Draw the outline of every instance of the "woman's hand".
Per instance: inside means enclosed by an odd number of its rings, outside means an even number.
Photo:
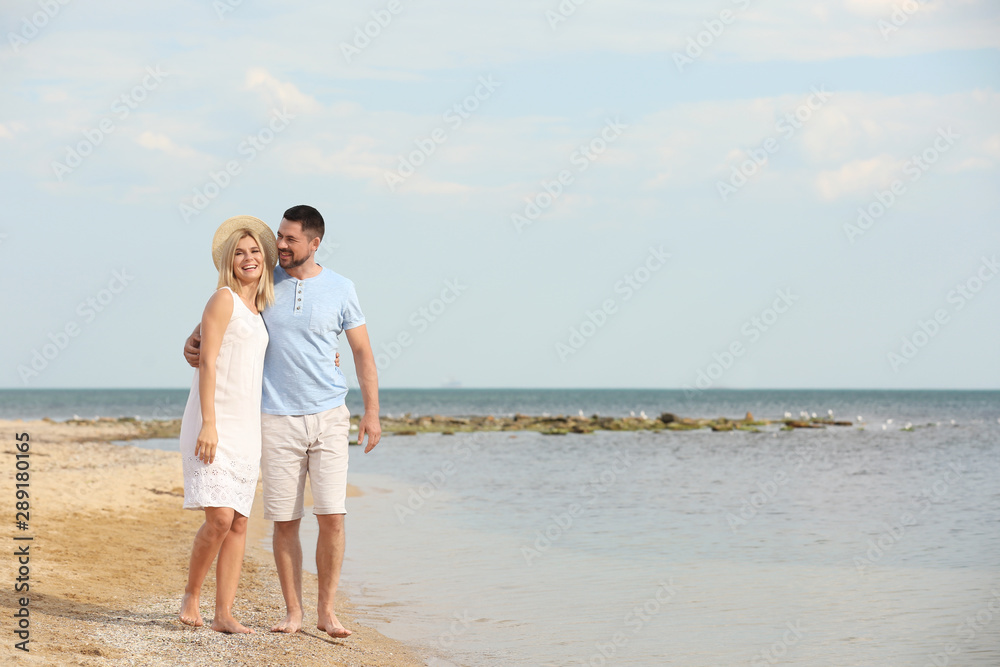
[[[204,463],[209,464],[213,464],[218,444],[218,437],[217,430],[214,424],[204,423],[197,439],[195,451],[196,457]]]

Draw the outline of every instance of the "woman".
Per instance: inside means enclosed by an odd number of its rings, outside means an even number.
[[[252,633],[232,616],[232,607],[240,576],[245,545],[247,522],[257,485],[261,448],[260,415],[263,364],[268,335],[260,311],[274,301],[273,272],[277,259],[275,236],[263,221],[248,215],[227,219],[216,232],[213,241],[213,258],[219,273],[218,289],[209,300],[201,322],[201,354],[182,422],[180,440],[184,472],[184,508],[205,511],[205,521],[195,536],[190,562],[188,579],[179,616],[183,623],[194,626],[205,625],[199,609],[201,586],[217,556],[215,613],[211,629],[228,633]]]

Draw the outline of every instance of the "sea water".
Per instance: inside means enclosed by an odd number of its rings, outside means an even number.
[[[371,454],[352,446],[350,479],[364,494],[348,500],[348,546],[342,581],[363,622],[416,647],[432,665],[1000,665],[1000,395],[996,392],[712,392],[686,397],[680,392],[547,392],[481,391],[382,394],[383,411],[396,414],[635,413],[741,417],[748,409],[760,418],[832,410],[856,425],[813,430],[746,432],[605,432],[548,437],[534,432],[387,436]],[[315,523],[303,522],[304,551],[310,553]]]
[[[855,422],[863,409],[863,426],[765,432],[601,432],[548,437],[534,432],[388,436],[370,455],[352,447],[350,481],[365,493],[348,501],[348,547],[343,580],[365,623],[418,647],[432,664],[485,665],[996,665],[1000,663],[1000,406],[996,392],[838,393],[827,397],[745,395],[762,416],[781,417],[782,407],[821,411],[829,404]],[[701,414],[738,416],[736,404],[726,397]]]

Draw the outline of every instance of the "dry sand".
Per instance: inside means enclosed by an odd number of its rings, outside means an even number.
[[[224,635],[207,628],[190,628],[176,620],[193,538],[204,514],[182,509],[183,483],[179,453],[110,445],[109,441],[136,435],[137,426],[127,423],[67,424],[42,421],[1,421],[4,491],[8,530],[0,572],[3,642],[0,655],[1,664],[64,665],[338,665],[406,666],[426,664],[406,647],[353,620],[350,603],[340,596],[337,611],[340,621],[355,633],[346,640],[335,640],[315,629],[315,576],[305,572],[306,629],[294,635],[269,633],[268,629],[285,614],[271,553],[257,545],[269,530],[255,503],[243,573],[233,615],[257,632],[251,635]],[[14,526],[16,433],[30,434],[30,530],[21,532]],[[17,599],[26,594],[12,591],[18,567],[14,550],[30,543],[30,652],[15,649]],[[207,624],[211,620],[214,597],[214,568],[203,587],[201,606]],[[13,536],[33,535],[32,542],[14,542]]]

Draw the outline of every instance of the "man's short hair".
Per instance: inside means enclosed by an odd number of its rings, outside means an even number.
[[[322,241],[325,231],[325,224],[322,216],[316,208],[306,205],[298,205],[287,209],[283,215],[284,219],[295,222],[299,222],[304,233],[310,234],[312,238],[319,237]]]

